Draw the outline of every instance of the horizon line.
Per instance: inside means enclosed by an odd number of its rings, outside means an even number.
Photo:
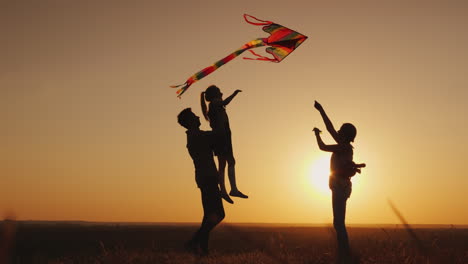
[[[52,223],[87,224],[92,225],[107,224],[146,225],[199,225],[199,222],[181,221],[133,221],[99,221],[77,220],[32,220],[30,219],[26,220],[4,219],[0,221],[0,222],[11,221],[27,223],[47,223],[54,224]],[[298,222],[294,223],[286,222],[222,222],[221,224],[227,225],[262,226],[289,226],[304,227],[311,226],[309,227],[332,226],[332,223],[308,223]],[[347,226],[354,227],[374,227],[383,226],[387,227],[391,226],[398,227],[405,225],[401,223],[347,223]],[[438,223],[424,224],[414,223],[416,224],[409,224],[413,227],[434,226],[452,228],[457,227],[468,228],[468,224],[444,224]]]

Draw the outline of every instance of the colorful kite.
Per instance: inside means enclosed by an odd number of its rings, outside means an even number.
[[[258,38],[247,43],[237,50],[224,58],[216,62],[212,65],[203,69],[192,76],[183,84],[170,87],[175,88],[180,88],[177,92],[179,99],[185,91],[195,82],[203,78],[241,54],[248,49],[257,58],[248,58],[244,57],[244,59],[269,61],[272,62],[280,62],[298,47],[303,42],[308,38],[308,37],[290,29],[270,21],[260,20],[250,15],[244,14],[245,21],[253,25],[263,26],[263,30],[271,35],[267,38]],[[271,46],[265,49],[269,53],[274,56],[271,58],[257,54],[250,49],[261,46]],[[249,21],[249,18],[252,18],[259,22],[253,22]]]

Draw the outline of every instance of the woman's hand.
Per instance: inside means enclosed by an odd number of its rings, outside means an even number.
[[[315,127],[314,126],[313,132],[314,130],[315,135],[319,135],[322,131],[319,129]]]
[[[323,107],[322,106],[319,102],[315,101],[314,106],[318,111],[323,111]]]

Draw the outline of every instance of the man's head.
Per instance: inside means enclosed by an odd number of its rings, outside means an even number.
[[[201,124],[198,116],[197,116],[192,112],[191,108],[187,108],[183,110],[182,110],[177,117],[178,121],[179,124],[187,129],[197,129],[199,128]]]
[[[341,127],[338,132],[339,136],[346,142],[354,142],[357,132],[356,128],[353,124],[349,123],[344,123]]]

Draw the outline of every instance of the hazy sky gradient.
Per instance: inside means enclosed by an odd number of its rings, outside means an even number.
[[[176,123],[176,116],[184,107],[190,107],[200,116],[199,93],[210,84],[217,84],[226,96],[238,88],[243,90],[228,107],[232,131],[239,187],[251,198],[225,205],[228,222],[278,222],[329,223],[332,218],[330,195],[321,193],[311,183],[310,167],[324,155],[318,149],[311,129],[316,126],[325,130],[320,116],[313,108],[313,100],[320,101],[337,128],[344,122],[352,122],[359,128],[355,145],[355,161],[367,163],[368,167],[354,179],[353,192],[348,204],[347,223],[398,223],[397,219],[388,206],[387,199],[391,199],[411,223],[446,224],[468,224],[467,176],[465,166],[468,162],[468,103],[468,32],[468,4],[463,1],[362,1],[325,3],[321,1],[169,1],[24,1],[2,0],[0,4],[0,168],[0,212],[11,210],[21,219],[112,221],[165,221],[192,222],[201,220],[202,214],[199,192],[195,185],[193,164],[186,150],[184,129]],[[267,36],[260,28],[245,23],[241,16],[246,13],[287,26],[310,38],[280,64],[236,59],[192,86],[180,101],[169,85],[182,83],[194,73],[227,55],[252,39]],[[331,137],[324,133],[325,142],[332,143]],[[203,129],[210,128],[205,121]]]

